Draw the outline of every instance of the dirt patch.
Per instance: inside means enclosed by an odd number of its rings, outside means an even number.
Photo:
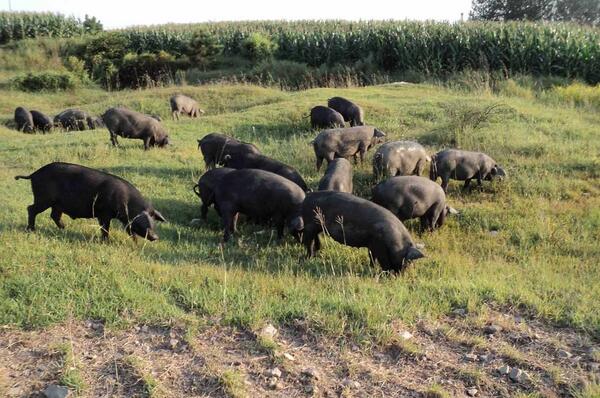
[[[300,321],[280,329],[272,338],[264,340],[252,332],[218,326],[205,328],[191,337],[180,328],[169,328],[140,325],[128,330],[108,330],[99,322],[74,322],[38,331],[26,331],[4,328],[0,331],[0,395],[11,397],[37,397],[48,384],[65,384],[65,372],[75,371],[81,378],[79,385],[69,387],[80,390],[79,396],[96,397],[165,396],[174,397],[216,397],[235,396],[294,397],[303,396],[412,397],[435,396],[432,391],[442,390],[453,396],[465,396],[467,392],[486,397],[505,397],[536,392],[546,397],[569,396],[575,389],[599,380],[600,345],[587,336],[572,330],[552,327],[535,320],[526,320],[518,316],[491,311],[484,317],[472,317],[459,311],[455,316],[432,323],[422,321],[410,328],[397,325],[397,338],[387,345],[364,348],[347,341],[334,341],[311,334],[310,329]],[[66,370],[64,353],[56,347],[66,347],[72,351],[72,364]],[[503,375],[498,371],[504,367],[516,370]]]

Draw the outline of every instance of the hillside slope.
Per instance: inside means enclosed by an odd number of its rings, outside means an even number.
[[[234,394],[237,387],[253,396],[271,393],[263,369],[286,365],[282,383],[272,395],[307,394],[306,384],[316,386],[319,393],[338,391],[342,379],[367,372],[374,378],[359,377],[364,394],[417,395],[438,384],[457,395],[474,386],[486,396],[545,391],[567,394],[578,379],[589,379],[599,358],[600,298],[600,171],[600,115],[593,109],[547,104],[528,99],[459,92],[423,85],[388,85],[358,89],[318,89],[292,93],[251,86],[180,87],[110,93],[91,88],[55,94],[0,93],[0,120],[8,122],[19,104],[54,115],[67,107],[78,107],[98,115],[110,106],[121,105],[162,116],[174,145],[144,152],[140,141],[121,140],[121,148],[110,147],[108,130],[28,135],[0,126],[0,248],[0,320],[4,342],[0,352],[0,375],[20,374],[3,359],[16,358],[26,371],[31,345],[43,346],[42,362],[62,363],[60,351],[50,341],[68,338],[80,362],[90,352],[108,363],[116,360],[102,344],[109,344],[122,357],[129,355],[140,360],[119,360],[134,379],[147,371],[169,395]],[[458,183],[450,183],[449,202],[462,213],[434,233],[418,234],[417,223],[407,223],[416,241],[424,244],[426,256],[400,277],[389,277],[370,267],[366,251],[344,247],[326,239],[321,255],[306,261],[303,248],[288,237],[278,244],[271,229],[242,222],[236,240],[221,247],[220,221],[211,209],[208,222],[192,228],[190,221],[199,216],[199,203],[191,188],[205,168],[195,140],[209,132],[220,131],[257,144],[265,154],[295,166],[314,189],[318,182],[310,140],[314,137],[305,118],[309,108],[338,93],[364,105],[367,121],[381,128],[391,139],[417,139],[432,152],[453,145],[488,153],[508,170],[509,180],[463,194]],[[123,176],[138,188],[170,222],[158,226],[159,242],[132,242],[115,221],[109,244],[101,242],[95,220],[65,220],[68,228],[59,231],[46,212],[38,216],[38,231],[26,234],[26,207],[33,202],[29,182],[12,179],[56,160],[83,164]],[[186,390],[175,390],[168,371],[155,367],[173,355],[153,356],[154,349],[185,350],[188,362],[173,363],[173,368],[194,367],[195,356],[206,358],[204,380]],[[169,120],[168,97],[176,91],[196,97],[207,114],[199,119]],[[372,184],[371,152],[366,163],[355,168],[355,194],[369,198]],[[533,379],[514,384],[495,372],[504,363],[527,370]],[[275,342],[254,337],[253,333],[270,321],[282,330]],[[125,343],[139,332],[153,341],[150,351],[128,349]],[[24,384],[32,388],[65,374],[60,365]],[[96,396],[98,373],[83,372],[84,395]],[[495,361],[471,366],[463,355],[492,353]],[[317,366],[326,376],[308,384],[302,367]],[[394,378],[384,369],[396,369],[399,374],[413,368],[418,382]],[[501,334],[487,338],[483,330],[489,322],[503,326]],[[497,105],[476,129],[473,120],[491,105]],[[298,361],[282,360],[281,353],[297,348]],[[407,343],[398,336],[406,329],[416,336]],[[579,360],[560,358],[559,350],[568,350]],[[224,350],[208,354],[213,340]],[[364,372],[352,364],[369,362]],[[169,346],[172,339],[182,342],[178,349]],[[424,376],[439,372],[440,380]],[[241,360],[233,350],[244,350]],[[261,358],[254,369],[252,357]],[[129,396],[124,389],[112,392]],[[147,324],[151,331],[137,330]]]

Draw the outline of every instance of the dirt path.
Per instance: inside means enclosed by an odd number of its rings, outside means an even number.
[[[459,312],[438,323],[420,322],[412,328],[397,327],[397,337],[392,344],[364,348],[350,342],[339,342],[315,336],[301,320],[288,327],[280,328],[273,337],[269,330],[252,332],[217,326],[204,328],[192,337],[180,328],[138,326],[128,330],[107,330],[98,322],[73,322],[39,331],[23,331],[7,328],[0,330],[0,397],[38,397],[48,385],[59,384],[71,386],[71,396],[102,397],[160,396],[167,397],[210,397],[233,396],[266,397],[331,396],[382,397],[431,397],[458,396],[505,397],[536,392],[545,397],[568,396],[587,384],[600,382],[600,344],[573,330],[550,327],[537,321],[491,311],[484,317],[470,317]],[[503,375],[498,370],[506,366],[513,374]]]

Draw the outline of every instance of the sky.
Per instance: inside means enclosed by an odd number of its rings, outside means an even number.
[[[153,24],[243,20],[262,20],[335,19],[358,20],[380,19],[458,21],[463,13],[466,20],[472,0],[291,0],[208,0],[180,0],[176,1],[160,0],[135,1],[127,0],[0,0],[0,10],[7,11],[11,7],[13,11],[51,11],[82,18],[87,14],[98,18],[107,29],[125,27],[135,25],[149,25]]]

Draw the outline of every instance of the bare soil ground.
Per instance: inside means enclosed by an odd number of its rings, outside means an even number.
[[[72,387],[70,396],[101,397],[162,396],[173,397],[211,397],[234,396],[267,397],[296,397],[300,396],[413,397],[458,396],[504,397],[533,393],[545,397],[570,396],[587,384],[599,381],[600,344],[587,336],[570,329],[552,327],[535,320],[491,310],[484,316],[471,316],[460,312],[437,322],[420,321],[412,327],[397,326],[398,337],[391,344],[365,347],[343,339],[335,340],[314,335],[309,327],[300,320],[279,329],[272,339],[260,331],[243,331],[221,326],[205,327],[193,336],[178,327],[167,328],[142,325],[126,330],[112,330],[95,321],[75,321],[43,330],[25,331],[5,327],[0,332],[0,397],[38,397],[47,385],[65,383],[65,374],[76,372],[83,381]],[[497,371],[505,365],[524,371],[515,381]],[[69,364],[64,352],[64,346],[71,348],[72,360]]]

